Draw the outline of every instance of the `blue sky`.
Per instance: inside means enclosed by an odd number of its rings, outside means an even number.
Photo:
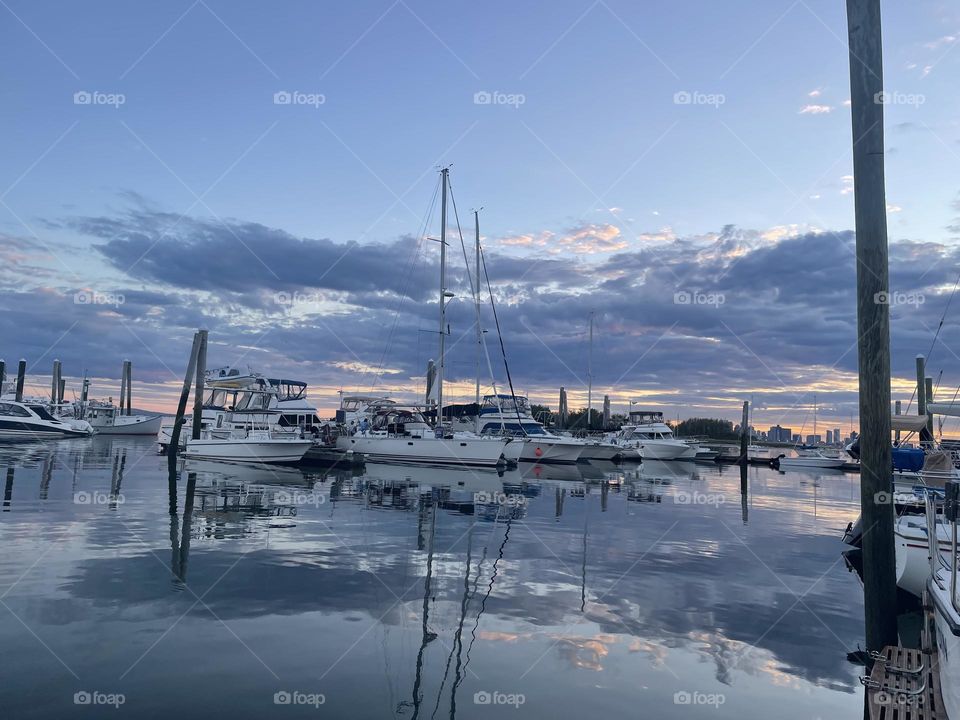
[[[534,394],[580,383],[586,315],[594,309],[622,355],[598,370],[598,382],[619,397],[642,396],[684,414],[726,414],[726,403],[750,391],[770,394],[771,419],[810,403],[803,367],[855,369],[846,287],[854,280],[840,269],[806,279],[825,285],[820,296],[787,297],[785,283],[761,297],[749,279],[695,321],[659,308],[644,293],[718,291],[743,256],[767,257],[771,248],[820,231],[849,254],[840,234],[853,229],[846,21],[842,2],[636,2],[468,3],[400,2],[319,3],[173,2],[156,5],[4,2],[0,54],[7,68],[1,98],[0,232],[8,241],[4,286],[12,311],[7,354],[37,358],[37,373],[48,371],[50,344],[78,375],[81,364],[106,380],[119,355],[130,354],[159,397],[181,368],[192,321],[208,325],[224,347],[251,345],[266,327],[282,326],[311,345],[297,351],[268,341],[248,362],[297,374],[326,389],[362,382],[334,362],[378,364],[383,337],[360,322],[390,323],[401,295],[352,298],[285,273],[300,258],[274,254],[269,229],[306,242],[360,243],[360,254],[390,252],[402,271],[436,183],[436,166],[449,163],[461,214],[481,204],[484,241],[491,256],[528,266],[499,288],[518,335],[552,312],[543,288],[580,301],[556,304],[554,335],[514,340],[514,348],[538,358],[525,383]],[[926,302],[894,309],[894,372],[909,378],[913,355],[926,350],[953,282],[960,150],[956,89],[960,9],[948,2],[884,3],[887,165],[890,241],[905,243],[902,254],[945,273],[935,278],[918,269],[905,291],[924,292]],[[714,365],[709,345],[719,343],[730,351],[719,363],[752,364],[743,379],[732,368],[718,377],[675,367],[678,350],[649,356],[657,372],[634,378],[626,358],[639,356],[665,334],[671,339],[708,338],[680,352],[697,368]],[[263,313],[263,296],[313,288],[341,309],[343,327],[303,313]],[[208,281],[161,277],[129,250],[149,230],[154,233],[142,249],[189,254],[188,268]],[[79,289],[145,294],[117,313],[48,304],[52,292],[71,299]],[[720,269],[698,260],[698,286],[665,266],[731,238],[727,225],[740,231]],[[856,405],[847,379],[838,388],[819,388],[840,418]],[[836,314],[836,331],[807,339],[788,328]],[[101,332],[112,321],[120,349],[107,351],[72,335]],[[413,377],[426,353],[407,349],[397,361],[398,378]],[[208,253],[212,236],[225,228],[236,241],[230,258]],[[248,296],[210,280],[219,273],[252,278]],[[741,325],[742,308],[780,318],[776,326]],[[275,104],[274,94],[283,91],[323,98],[312,104]],[[756,269],[764,277],[795,273],[788,255],[785,265]],[[960,365],[949,349],[940,349],[947,379]],[[626,267],[636,268],[616,286],[596,287]],[[75,104],[77,92],[97,93],[104,103]],[[503,102],[476,104],[476,93],[498,93]],[[425,319],[433,314],[427,297],[416,299]],[[80,325],[59,338],[77,311]],[[339,266],[334,272],[370,272],[362,267]],[[697,404],[708,388],[716,403]]]

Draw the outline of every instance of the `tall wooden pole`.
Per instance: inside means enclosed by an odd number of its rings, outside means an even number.
[[[125,415],[126,389],[126,383],[127,379],[126,370],[126,361],[123,360],[121,374],[121,386],[119,396],[119,406],[118,415]]]
[[[132,415],[132,362],[128,359],[125,363],[126,383],[126,413],[128,416]]]
[[[3,393],[3,384],[6,379],[6,375],[5,362],[4,360],[0,359],[0,397]]]
[[[186,370],[182,388],[168,450],[168,455],[171,473],[176,464],[176,456],[179,450],[179,441],[190,390],[194,375],[200,343],[200,333],[196,332],[194,338],[190,357]]]
[[[15,400],[18,402],[22,402],[23,398],[24,385],[25,381],[26,363],[27,364],[25,359],[20,359],[18,363],[18,368],[15,395]]]
[[[932,377],[925,377],[925,398],[928,405],[934,402],[933,379]],[[932,442],[934,438],[933,431],[933,420],[932,415],[928,413],[927,416],[927,431]]]
[[[749,427],[749,402],[744,400],[742,413],[740,447],[740,455],[739,462],[745,466],[748,461]]]
[[[60,366],[60,360],[56,358],[53,362],[51,394],[51,405],[56,405],[59,388]]]
[[[196,380],[193,417],[192,436],[193,440],[199,440],[201,435],[202,415],[205,376],[206,368],[207,340],[208,334],[208,330],[199,330],[200,342],[196,359]]]
[[[868,650],[882,651],[885,646],[897,643],[894,526],[893,504],[887,501],[892,486],[891,455],[889,305],[881,300],[889,293],[888,253],[885,198],[881,11],[880,0],[847,0],[853,150],[856,235],[861,478],[861,513],[863,528],[863,570],[866,643]]]

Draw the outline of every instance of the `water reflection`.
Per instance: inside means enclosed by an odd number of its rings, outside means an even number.
[[[96,438],[75,447],[62,443],[19,455],[0,448],[6,479],[0,527],[7,551],[0,562],[5,601],[37,637],[9,614],[0,621],[0,643],[23,664],[9,669],[2,700],[19,717],[62,717],[73,713],[72,692],[92,684],[128,694],[128,709],[150,714],[176,712],[189,697],[192,710],[257,718],[274,711],[273,693],[286,688],[325,693],[329,716],[480,717],[490,709],[474,703],[475,692],[522,693],[526,717],[605,712],[627,716],[642,702],[664,718],[687,716],[672,700],[676,691],[722,692],[727,700],[714,717],[749,717],[771,712],[780,717],[853,717],[858,702],[856,672],[844,655],[861,641],[861,604],[856,580],[843,568],[837,531],[856,512],[857,478],[776,473],[765,468],[718,468],[689,464],[527,466],[500,473],[370,465],[363,471],[324,472],[184,462],[171,475],[149,443]],[[39,676],[56,689],[25,700],[8,688],[37,689]],[[228,678],[233,692],[211,697],[209,683]],[[43,643],[83,680],[80,687]],[[104,501],[77,503],[81,491]],[[165,691],[175,681],[177,698]]]

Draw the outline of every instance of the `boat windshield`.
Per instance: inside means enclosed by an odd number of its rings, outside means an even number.
[[[23,417],[29,417],[30,415],[28,411],[22,407],[18,405],[10,403],[0,403],[0,415]]]
[[[489,423],[484,429],[482,434],[500,434],[501,430],[509,434],[534,436],[535,435],[546,435],[546,431],[539,423],[529,422],[521,423],[515,422]]]
[[[39,405],[30,405],[29,408],[42,419],[47,420],[56,421],[56,418],[49,413],[46,409]]]
[[[271,405],[272,394],[263,392],[254,392],[242,392],[237,401],[234,408],[234,412],[251,412],[262,411],[270,409]]]
[[[282,401],[297,400],[305,397],[307,384],[304,382],[282,379],[268,379],[267,381],[273,389],[277,391],[278,395],[278,399]]]
[[[485,412],[502,411],[504,414],[511,413],[529,414],[530,410],[529,399],[524,396],[516,396],[516,402],[511,395],[500,394],[484,396],[481,412]]]

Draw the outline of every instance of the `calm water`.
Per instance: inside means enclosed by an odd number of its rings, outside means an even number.
[[[783,474],[764,468],[749,468],[749,498],[741,503],[739,469],[671,463],[635,467],[527,468],[503,474],[369,465],[365,473],[256,469],[188,462],[172,485],[151,441],[98,439],[0,447],[0,478],[6,477],[0,525],[1,715],[12,718],[115,717],[460,717],[860,718],[863,693],[845,653],[862,643],[862,590],[841,559],[840,532],[857,513],[858,477],[839,473]]]

